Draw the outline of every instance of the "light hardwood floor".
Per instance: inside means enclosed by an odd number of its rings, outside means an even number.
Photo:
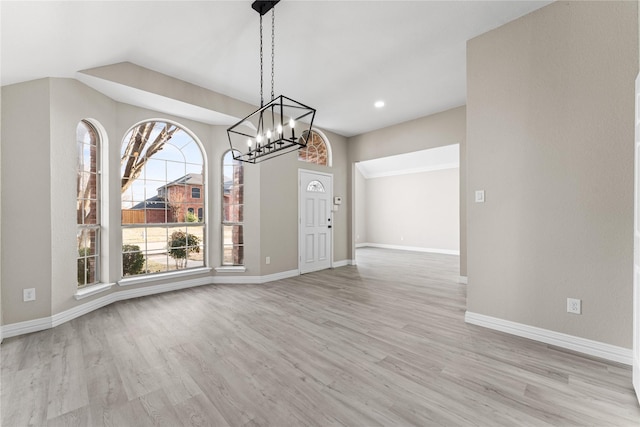
[[[2,344],[1,420],[3,426],[192,426],[199,425],[224,426],[437,426],[640,425],[640,409],[631,388],[631,368],[568,352],[539,343],[465,324],[465,286],[456,283],[458,257],[365,248],[358,250],[358,266],[343,267],[261,285],[217,285],[200,287],[116,303],[50,330],[8,339]]]

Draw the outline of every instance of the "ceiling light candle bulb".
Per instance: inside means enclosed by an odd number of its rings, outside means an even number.
[[[292,136],[292,140],[295,140],[295,129],[294,131],[295,126],[295,122],[293,118],[291,118],[289,122],[289,124],[291,128]]]
[[[278,136],[279,135],[281,135],[283,130],[282,125],[283,124],[278,124],[277,129]]]
[[[270,142],[272,134],[271,135],[271,131],[272,130],[268,129],[266,135],[268,143],[269,142]]]

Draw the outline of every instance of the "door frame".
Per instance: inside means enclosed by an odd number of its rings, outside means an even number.
[[[335,226],[334,222],[333,199],[333,184],[334,182],[332,173],[322,172],[306,169],[298,168],[298,236],[297,240],[298,244],[298,274],[302,274],[302,227],[301,206],[302,200],[301,196],[302,188],[302,180],[301,178],[303,173],[323,176],[330,178],[329,199],[331,208],[330,211],[331,220],[330,241],[330,268],[334,269],[334,232]]]
[[[640,73],[635,80],[635,94],[634,98],[635,102],[634,129],[634,243],[633,266],[633,338],[632,361],[632,381],[639,404],[640,402]]]

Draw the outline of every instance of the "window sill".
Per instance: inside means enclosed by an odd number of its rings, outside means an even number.
[[[118,281],[118,286],[129,286],[138,284],[151,282],[168,279],[171,279],[189,276],[208,273],[212,270],[208,267],[203,267],[201,268],[197,268],[181,271],[177,271],[165,273],[159,273],[133,277],[124,278]]]
[[[99,283],[99,284],[88,286],[77,290],[73,297],[77,300],[80,300],[105,291],[109,290],[116,283]]]
[[[246,267],[242,266],[221,266],[215,268],[215,271],[219,273],[242,273],[246,272]]]

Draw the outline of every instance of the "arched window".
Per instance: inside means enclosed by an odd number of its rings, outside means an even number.
[[[99,283],[100,276],[99,272],[100,246],[100,195],[99,190],[100,186],[99,177],[99,135],[96,129],[86,120],[81,120],[76,129],[77,144],[77,201],[76,205],[77,213],[77,247],[78,251],[77,264],[77,277],[78,287]]]
[[[173,123],[162,121],[146,121],[132,128],[123,138],[121,153],[121,174],[122,246],[123,277],[201,267],[205,266],[204,247],[205,231],[204,212],[205,204],[204,155],[199,143],[187,130]]]
[[[222,213],[222,234],[223,238],[222,265],[235,266],[239,266],[244,265],[244,248],[243,231],[244,209],[244,187],[243,164],[242,162],[233,158],[232,151],[230,150],[223,155],[222,180],[223,185],[222,192],[223,196]]]
[[[325,166],[331,166],[331,156],[330,149],[327,142],[317,131],[311,130],[311,136],[308,141],[306,147],[299,150],[298,153],[298,160]],[[307,133],[305,130],[302,137],[306,137]]]

